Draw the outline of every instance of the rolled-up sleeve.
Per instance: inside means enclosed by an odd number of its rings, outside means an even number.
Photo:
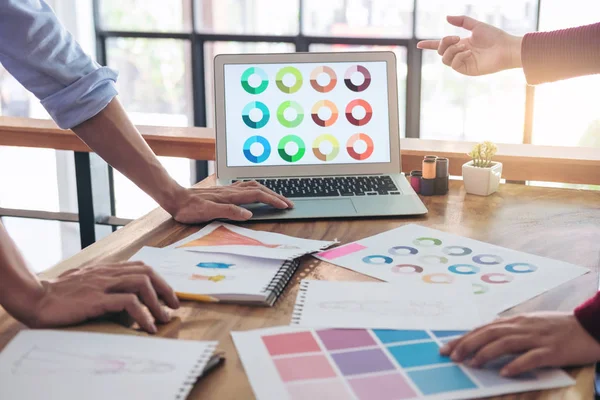
[[[34,94],[59,126],[64,129],[69,129],[89,119],[100,112],[118,94],[115,86],[117,72],[109,68],[100,66],[89,57],[59,21],[53,11],[43,0],[0,0],[0,63],[26,88]]]

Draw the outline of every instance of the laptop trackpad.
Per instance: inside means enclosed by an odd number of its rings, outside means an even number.
[[[243,206],[253,212],[253,219],[268,218],[293,218],[324,217],[339,217],[356,215],[357,212],[351,199],[292,199],[295,205],[294,209],[283,210],[279,210],[263,204],[255,204]]]

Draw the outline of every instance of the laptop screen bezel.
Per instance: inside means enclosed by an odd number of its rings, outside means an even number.
[[[253,178],[299,176],[326,176],[401,173],[399,125],[396,58],[394,52],[347,52],[345,53],[301,53],[279,54],[232,54],[216,55],[214,62],[216,154],[216,171],[218,179]],[[390,162],[380,163],[324,164],[281,166],[253,166],[233,167],[227,166],[227,151],[224,68],[227,64],[270,64],[293,63],[374,62],[386,62],[388,92]]]

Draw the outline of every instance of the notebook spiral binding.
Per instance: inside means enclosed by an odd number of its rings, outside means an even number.
[[[286,260],[283,264],[277,273],[273,278],[269,284],[262,291],[269,293],[269,298],[270,300],[274,295],[275,297],[270,305],[274,304],[274,303],[280,296],[299,266],[299,260]]]
[[[300,285],[295,306],[292,313],[292,317],[290,325],[299,325],[301,320],[304,306],[306,299],[308,287],[311,281],[303,280]]]
[[[209,347],[200,355],[193,368],[190,370],[186,379],[180,386],[179,393],[175,395],[175,400],[185,400],[189,394],[199,377],[201,377],[204,371],[204,369],[207,363],[213,355],[216,349],[216,344]]]

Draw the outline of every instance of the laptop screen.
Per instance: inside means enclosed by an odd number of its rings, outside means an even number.
[[[348,62],[267,64],[224,64],[225,113],[227,162],[228,167],[373,163],[390,163],[390,137],[387,70],[385,61],[352,63]]]

